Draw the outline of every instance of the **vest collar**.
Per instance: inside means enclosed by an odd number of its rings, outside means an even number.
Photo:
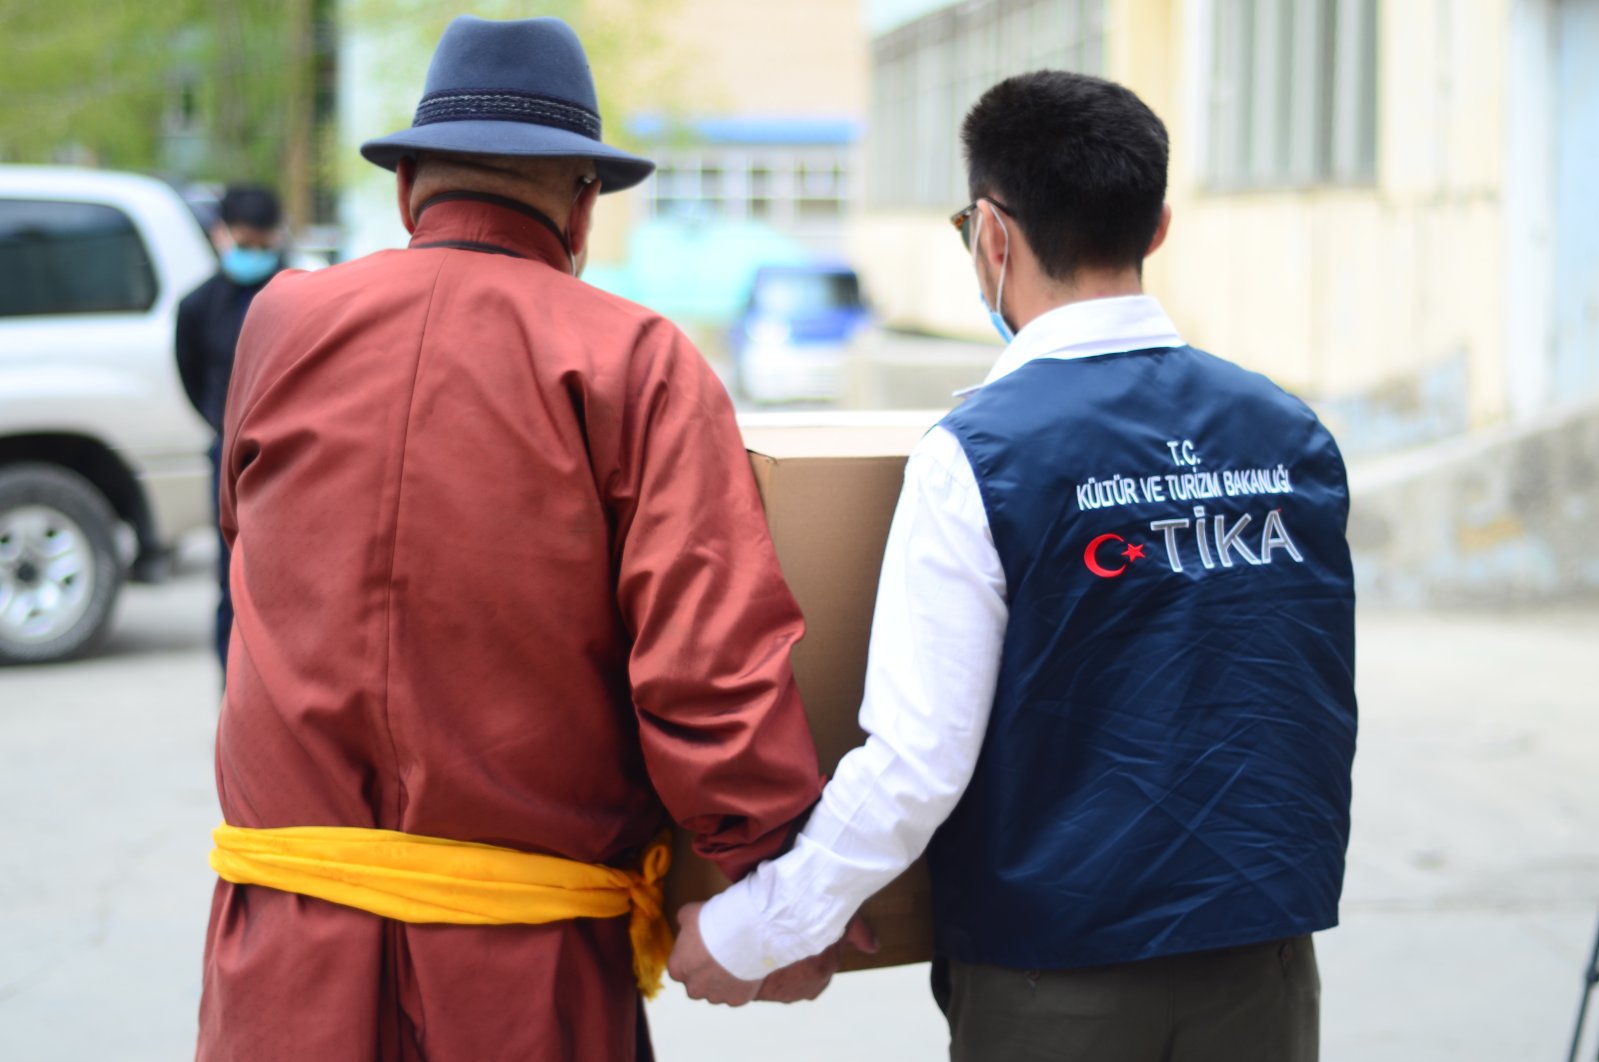
[[[539,210],[514,200],[492,194],[462,191],[442,193],[429,199],[420,207],[409,246],[414,249],[446,247],[506,255],[544,262],[562,272],[571,272],[572,265],[565,238],[556,224]]]
[[[983,384],[956,391],[957,398],[968,395],[1041,358],[1064,360],[1163,347],[1181,347],[1185,343],[1156,298],[1147,294],[1072,302],[1051,310],[1030,321],[1004,350]]]

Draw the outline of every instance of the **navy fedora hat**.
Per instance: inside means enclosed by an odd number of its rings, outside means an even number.
[[[654,169],[654,163],[601,143],[601,124],[592,74],[580,39],[564,21],[551,17],[506,22],[461,15],[448,25],[430,64],[422,97],[411,128],[362,144],[363,158],[392,171],[402,158],[426,151],[528,157],[579,157],[593,159],[603,192],[620,191],[642,182]]]

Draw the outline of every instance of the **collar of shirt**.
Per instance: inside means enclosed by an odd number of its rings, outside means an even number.
[[[542,261],[562,272],[570,272],[571,264],[563,240],[558,235],[554,223],[532,207],[503,197],[479,193],[455,192],[434,197],[423,204],[409,246],[414,249],[441,247],[472,250]]]
[[[1148,295],[1132,295],[1073,302],[1051,310],[1030,321],[1003,351],[984,383],[955,392],[957,398],[967,396],[1006,376],[1034,360],[1045,358],[1065,360],[1108,354],[1185,345],[1157,299]]]

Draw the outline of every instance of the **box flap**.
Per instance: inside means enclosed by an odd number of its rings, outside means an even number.
[[[945,415],[939,411],[914,411],[894,413],[874,412],[850,413],[757,413],[740,415],[739,420],[746,448],[752,452],[776,459],[832,457],[845,458],[907,456],[929,429]]]

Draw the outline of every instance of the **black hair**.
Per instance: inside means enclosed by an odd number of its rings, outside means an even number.
[[[281,208],[277,197],[270,189],[255,185],[230,185],[222,196],[219,207],[220,220],[227,225],[241,224],[261,229],[275,229],[282,220]]]
[[[964,118],[962,137],[972,198],[991,197],[1009,209],[1048,276],[1065,281],[1083,267],[1139,267],[1159,225],[1166,191],[1169,143],[1164,124],[1134,93],[1122,86],[1099,78],[1064,71],[1044,70],[1008,78],[987,91]]]

